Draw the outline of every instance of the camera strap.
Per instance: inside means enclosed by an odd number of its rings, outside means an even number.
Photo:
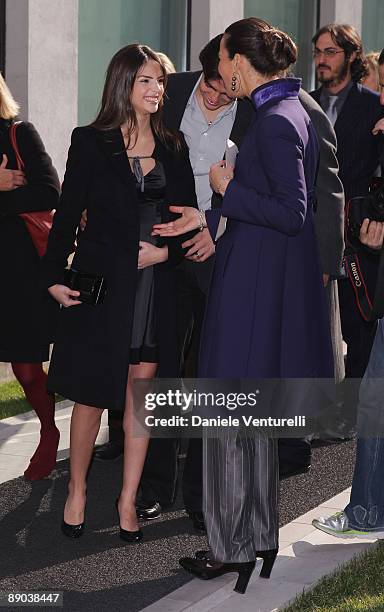
[[[343,262],[346,273],[354,291],[357,305],[361,315],[365,321],[370,322],[380,319],[384,316],[384,249],[381,250],[379,264],[377,279],[374,296],[371,296],[366,284],[361,266],[358,252],[349,239],[349,216],[350,202],[347,203],[345,214],[345,240],[346,246],[344,254]]]
[[[365,283],[363,274],[360,266],[359,257],[356,251],[350,245],[345,249],[344,258],[344,267],[350,281],[354,290],[356,302],[361,315],[365,321],[372,321],[373,307],[372,301]]]
[[[347,243],[343,261],[345,270],[354,290],[356,302],[361,315],[365,321],[370,322],[380,319],[384,316],[384,249],[381,250],[375,292],[373,298],[370,295],[364,279],[364,276],[360,265],[359,256],[357,252],[350,243]]]

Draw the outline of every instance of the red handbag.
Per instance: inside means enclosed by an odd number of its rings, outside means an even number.
[[[39,256],[42,257],[45,255],[47,248],[49,234],[52,226],[53,215],[53,211],[49,211],[40,211],[21,213],[19,215],[24,221],[33,243]],[[25,165],[22,159],[17,145],[16,134],[17,127],[22,122],[13,122],[9,129],[9,135],[11,144],[15,153],[18,170],[24,170]]]

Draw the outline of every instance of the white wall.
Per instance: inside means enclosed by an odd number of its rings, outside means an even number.
[[[201,69],[201,66],[198,57],[201,50],[207,43],[211,39],[226,29],[233,22],[243,18],[244,10],[244,4],[243,0],[192,0],[191,15],[191,70]]]
[[[354,25],[361,34],[362,20],[362,8],[363,0],[321,0],[320,13],[320,27],[329,23],[341,23]]]
[[[52,159],[61,179],[64,172],[71,131],[77,123],[77,91],[78,83],[77,70],[78,12],[78,0],[14,0],[7,2],[6,25],[6,79],[15,97],[22,106],[20,118],[31,121],[37,128]]]

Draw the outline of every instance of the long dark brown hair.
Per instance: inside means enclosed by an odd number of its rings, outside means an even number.
[[[108,130],[120,127],[121,125],[126,124],[128,129],[128,148],[132,145],[131,141],[133,134],[137,133],[138,125],[136,115],[131,103],[133,87],[139,71],[148,61],[153,60],[160,65],[164,79],[164,90],[167,83],[167,71],[160,57],[148,46],[135,43],[121,48],[112,58],[107,70],[100,109],[96,118],[90,125],[99,130]],[[177,151],[181,151],[182,145],[181,137],[177,133],[167,129],[162,122],[163,99],[160,99],[158,110],[152,114],[150,119],[153,132],[164,145]]]

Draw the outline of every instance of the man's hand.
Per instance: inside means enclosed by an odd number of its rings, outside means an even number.
[[[80,295],[79,291],[72,290],[66,286],[60,284],[56,284],[48,288],[49,293],[51,294],[53,298],[63,306],[67,308],[72,306],[81,304],[82,302],[78,300],[74,299]]]
[[[323,282],[324,288],[326,288],[329,282],[330,276],[331,275],[323,273]]]
[[[360,230],[360,239],[361,243],[368,247],[372,249],[379,250],[383,247],[384,231],[384,222],[371,221],[367,218],[364,220]]]
[[[373,135],[377,135],[380,132],[384,132],[384,118],[381,118],[375,125],[372,131]]]
[[[191,247],[185,255],[185,259],[186,258],[192,261],[203,262],[207,260],[215,251],[215,247],[208,229],[206,228],[202,231],[197,233],[192,239],[185,241],[182,245],[183,248]]]
[[[157,247],[150,243],[143,241],[139,241],[138,269],[143,269],[150,266],[160,263],[165,262],[168,258],[168,246],[161,247]]]
[[[2,161],[0,165],[0,191],[10,191],[27,184],[24,172],[17,170],[6,169],[8,161],[7,155],[3,154]]]

